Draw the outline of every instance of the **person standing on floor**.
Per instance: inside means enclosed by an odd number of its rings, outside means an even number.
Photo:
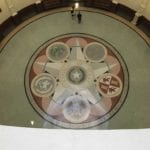
[[[71,12],[70,10],[71,13],[71,16],[74,17],[75,15],[75,7],[74,4],[71,8]]]
[[[80,10],[78,14],[77,13],[78,23],[81,23],[82,17],[82,13],[81,15]]]

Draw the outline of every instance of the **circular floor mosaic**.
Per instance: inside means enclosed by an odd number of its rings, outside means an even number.
[[[39,48],[34,54],[31,58],[28,64],[25,77],[25,82],[26,92],[30,102],[36,111],[46,120],[56,125],[67,128],[87,128],[98,125],[104,122],[112,117],[119,109],[123,103],[127,94],[128,88],[128,74],[126,66],[122,58],[118,53],[111,45],[104,41],[96,37],[82,34],[68,34],[70,35],[61,36],[51,40],[46,43]]]

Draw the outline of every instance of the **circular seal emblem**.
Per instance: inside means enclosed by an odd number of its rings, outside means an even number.
[[[105,73],[107,74],[102,74],[104,75],[100,76],[97,82],[97,86],[98,90],[100,93],[102,95],[106,97],[114,97],[120,94],[122,90],[122,83],[119,77],[110,73]]]
[[[73,123],[80,123],[86,120],[87,120],[88,116],[89,118],[90,110],[90,106],[88,102],[88,100],[86,100],[82,97],[78,95],[76,95],[74,96],[68,97],[64,103],[63,113],[65,118],[70,122]]]
[[[124,61],[120,55],[114,47],[108,43],[98,38],[89,35],[79,34],[68,34],[70,35],[61,36],[54,39],[50,40],[39,48],[34,54],[29,61],[26,71],[25,78],[25,88],[27,96],[31,104],[38,113],[46,120],[54,125],[66,128],[87,128],[99,125],[104,122],[110,119],[120,108],[125,100],[127,94],[129,81],[127,69]]]
[[[105,46],[100,43],[96,42],[92,42],[92,43],[87,44],[85,48],[84,49],[84,54],[87,59],[92,62],[99,62],[104,60],[107,54],[107,50]]]
[[[53,44],[48,46],[46,50],[46,54],[49,59],[49,60],[53,61],[57,61],[55,62],[60,61],[64,61],[69,55],[69,51],[70,53],[68,45],[64,44],[66,43],[58,42],[56,42],[54,43]]]
[[[85,78],[85,74],[84,70],[80,67],[79,66],[75,66],[69,70],[68,75],[69,81],[70,81],[75,84],[79,84],[83,82]]]
[[[46,73],[42,73],[38,75],[32,80],[31,85],[31,89],[33,93],[37,96],[41,97],[45,97],[49,96],[54,92],[56,84],[54,77],[51,75]]]

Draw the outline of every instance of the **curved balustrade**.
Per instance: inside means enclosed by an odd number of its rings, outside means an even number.
[[[45,0],[41,1],[38,1],[22,9],[8,18],[1,24],[0,25],[0,41],[18,25],[24,21],[42,12],[57,8],[66,7],[68,7],[73,6],[71,5],[77,1],[75,0]],[[116,1],[106,0],[81,0],[83,1],[78,0],[77,2],[81,2],[81,6],[87,7],[91,7],[100,9],[114,13],[124,18],[129,21],[133,21],[133,24],[137,24],[137,28],[138,27],[149,36],[150,36],[150,21],[143,16],[140,16],[136,17],[136,11],[124,5],[120,4]]]

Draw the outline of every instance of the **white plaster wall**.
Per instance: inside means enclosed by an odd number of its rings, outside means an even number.
[[[0,7],[2,10],[2,12],[0,14],[0,23],[1,23],[5,20],[10,16],[10,12],[4,0],[0,0]]]
[[[13,15],[18,11],[29,5],[30,5],[36,2],[38,0],[0,0],[0,7],[2,10],[2,12],[0,14],[0,24],[10,16]]]
[[[116,0],[117,2],[126,6],[136,11],[138,11],[142,14],[141,15],[145,16],[149,21],[150,19],[150,0]],[[144,8],[141,7],[146,7]]]
[[[97,150],[150,150],[150,129],[134,130],[58,130],[42,129],[26,128],[12,127],[4,126],[0,126],[0,150],[92,150],[90,149]]]
[[[150,0],[148,0],[148,3],[146,8],[144,12],[143,13],[146,18],[150,21]]]
[[[36,0],[13,0],[14,2],[14,4],[17,11],[18,9],[18,11],[27,6],[32,4],[36,2]]]
[[[143,0],[115,0],[122,4],[130,8],[135,10],[135,11],[139,9],[139,7],[142,1],[145,1]]]

